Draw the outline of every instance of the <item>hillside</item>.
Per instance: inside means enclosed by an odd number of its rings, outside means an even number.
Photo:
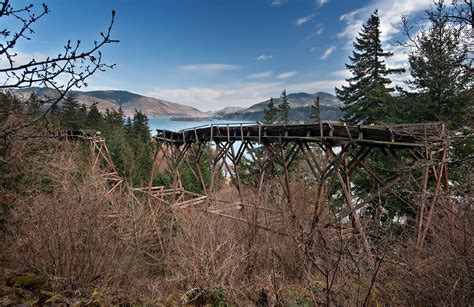
[[[340,103],[335,96],[324,92],[318,92],[313,94],[305,93],[298,93],[288,94],[288,99],[291,107],[290,116],[290,120],[295,121],[299,121],[306,120],[310,112],[310,107],[318,95],[320,97],[321,117],[324,120],[339,120],[343,113],[339,110]],[[271,99],[255,104],[248,108],[236,111],[232,113],[222,115],[222,119],[237,120],[244,120],[248,121],[253,120],[263,120],[264,116],[264,110]],[[282,102],[280,98],[274,98],[274,102],[277,107]]]
[[[115,109],[122,108],[126,115],[132,115],[136,110],[140,110],[145,113],[148,117],[177,116],[182,116],[199,117],[206,116],[206,114],[192,107],[155,98],[144,96],[126,91],[118,90],[105,90],[103,91],[70,91],[74,98],[81,104],[88,106],[96,103],[100,111],[104,111],[107,109]],[[16,91],[23,96],[28,96],[34,93],[38,96],[46,96],[53,97],[57,94],[54,90],[47,88],[37,88],[20,89]]]

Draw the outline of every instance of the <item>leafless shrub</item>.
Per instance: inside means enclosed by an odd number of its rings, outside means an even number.
[[[155,235],[159,236],[152,224],[149,209],[141,202],[125,187],[112,193],[107,193],[110,187],[100,172],[93,172],[87,160],[80,160],[77,153],[83,145],[63,142],[40,140],[36,146],[36,155],[28,156],[23,155],[23,163],[28,166],[28,170],[23,169],[23,175],[32,178],[32,188],[30,195],[18,195],[12,207],[7,229],[9,266],[21,271],[28,271],[47,276],[53,290],[64,292],[74,296],[90,295],[92,288],[101,288],[105,291],[114,291],[122,287],[128,287],[143,267],[138,260],[147,249],[146,242]]]
[[[421,249],[416,243],[416,224],[406,223],[401,234],[382,233],[380,225],[373,218],[361,220],[370,240],[371,253],[368,254],[360,233],[352,227],[351,221],[341,222],[331,210],[321,210],[315,231],[310,231],[318,192],[294,177],[290,181],[291,197],[290,204],[277,178],[269,179],[258,199],[258,192],[249,188],[242,190],[243,204],[240,208],[212,200],[207,208],[215,213],[204,212],[202,207],[189,208],[174,212],[165,206],[130,191],[126,185],[108,194],[109,186],[99,173],[91,172],[89,159],[78,159],[77,151],[89,149],[75,143],[42,140],[34,143],[30,138],[14,146],[15,159],[8,162],[27,178],[32,178],[27,188],[5,190],[13,207],[5,234],[3,259],[4,265],[19,271],[31,271],[48,276],[53,289],[75,296],[88,296],[95,287],[114,297],[121,296],[162,304],[195,304],[230,303],[265,306],[295,304],[352,305],[471,304],[474,285],[472,281],[473,257],[472,225],[474,220],[470,197],[457,195],[447,202],[449,196],[443,194],[437,202],[426,241]],[[218,198],[230,200],[240,197],[236,190],[226,186]]]

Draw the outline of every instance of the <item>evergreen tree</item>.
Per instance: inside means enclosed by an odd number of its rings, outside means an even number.
[[[85,104],[80,104],[78,111],[77,118],[79,124],[81,128],[82,129],[84,129],[86,127],[87,123],[87,114],[88,116],[87,108]]]
[[[273,124],[277,121],[277,117],[278,111],[277,107],[275,106],[273,98],[271,97],[270,101],[266,107],[264,111],[264,123],[267,124]]]
[[[29,116],[34,117],[39,116],[41,113],[42,109],[42,105],[40,101],[34,92],[33,92],[28,99],[26,105],[26,112]]]
[[[77,130],[81,128],[80,124],[78,121],[79,110],[80,106],[76,99],[70,94],[64,99],[62,106],[61,113],[61,125],[63,129],[72,130]]]
[[[102,116],[98,109],[97,104],[98,103],[95,103],[90,106],[90,109],[87,118],[87,127],[91,129],[95,129],[98,130],[102,129],[103,125]]]
[[[149,128],[148,118],[145,114],[140,111],[135,110],[135,112],[132,123],[132,134],[143,142],[146,143],[150,143],[151,139],[151,136]]]
[[[124,126],[126,134],[129,136],[132,134],[132,126],[133,128],[131,117],[129,116],[128,115],[125,123]]]
[[[321,119],[320,99],[318,95],[311,106],[311,110],[309,116],[310,122],[317,123],[318,123],[322,120]]]
[[[131,171],[132,180],[135,185],[139,185],[147,181],[150,175],[153,161],[153,150],[154,150],[148,123],[148,117],[140,111],[135,110],[134,116],[132,120],[131,132],[128,141],[133,150],[134,160],[133,168]]]
[[[62,120],[61,107],[56,104],[57,105],[53,105],[51,109],[47,119],[48,121],[48,127],[53,130],[61,130],[63,129],[62,124]]]
[[[290,122],[289,115],[291,107],[290,106],[286,92],[286,88],[282,93],[280,99],[281,97],[282,102],[279,106],[280,116],[281,121],[285,124],[287,124]]]
[[[456,129],[457,137],[450,140],[449,149],[450,162],[449,169],[449,176],[458,190],[465,190],[472,194],[472,174],[465,169],[472,169],[473,165],[474,139],[469,136],[473,128],[474,116],[474,77],[472,63],[472,58],[469,49],[472,45],[472,36],[466,35],[465,25],[455,18],[455,14],[441,3],[437,3],[433,9],[426,12],[430,23],[429,27],[421,31],[413,40],[412,51],[409,55],[410,73],[412,78],[407,83],[412,92],[404,92],[400,106],[400,116],[404,121],[421,122],[442,121],[446,123],[450,129]],[[405,32],[408,37],[410,26],[405,24]]]
[[[390,94],[395,89],[387,86],[392,82],[387,76],[394,73],[401,73],[405,69],[387,69],[384,58],[394,55],[390,52],[384,52],[381,45],[380,36],[380,22],[377,9],[370,17],[367,23],[363,26],[362,30],[354,43],[355,50],[349,58],[351,64],[346,64],[346,68],[350,70],[354,77],[345,80],[349,83],[348,87],[343,85],[341,89],[336,88],[336,96],[345,104],[342,109],[345,113],[344,120],[352,124],[356,124],[361,123],[366,124],[383,122],[385,118],[389,113],[389,103],[392,99]]]
[[[417,37],[416,45],[409,56],[410,72],[412,79],[407,82],[410,88],[416,91],[419,100],[423,105],[418,108],[418,121],[445,121],[452,127],[458,127],[463,125],[471,114],[468,109],[473,102],[473,87],[472,60],[470,60],[468,47],[463,40],[462,33],[463,27],[450,23],[448,11],[441,2],[431,11],[427,12],[430,22],[430,28],[421,32]]]

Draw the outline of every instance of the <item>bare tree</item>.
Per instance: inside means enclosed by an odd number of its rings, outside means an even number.
[[[30,40],[35,31],[33,25],[51,11],[45,3],[38,9],[32,4],[19,8],[13,7],[9,0],[0,1],[0,20],[18,24],[18,30],[14,32],[9,28],[0,29],[0,61],[7,64],[0,67],[0,90],[10,90],[34,86],[45,86],[54,90],[58,93],[52,97],[43,97],[40,102],[46,107],[41,114],[19,125],[2,129],[1,135],[5,137],[18,130],[37,122],[51,111],[67,94],[73,88],[80,88],[87,85],[87,79],[98,71],[102,71],[113,68],[114,64],[108,64],[103,61],[102,54],[100,50],[105,44],[116,43],[120,41],[111,38],[111,31],[114,24],[115,11],[112,11],[112,18],[106,31],[100,33],[100,39],[94,42],[91,48],[82,48],[81,41],[73,42],[69,39],[63,49],[58,55],[41,59],[33,58],[27,61],[20,61],[19,54],[16,47],[21,40]]]
[[[463,24],[470,24],[471,26],[471,31],[474,31],[474,22],[473,15],[474,9],[472,0],[452,0],[453,9],[453,13],[448,16],[452,19],[452,20],[457,21]]]

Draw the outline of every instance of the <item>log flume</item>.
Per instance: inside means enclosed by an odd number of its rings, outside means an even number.
[[[202,126],[179,131],[159,130],[156,139],[163,141],[177,144],[192,143],[201,143],[227,141],[250,141],[259,143],[292,142],[330,142],[336,145],[352,143],[370,145],[390,145],[400,147],[426,146],[426,142],[433,143],[443,141],[445,130],[443,123],[413,124],[377,126],[373,125],[367,126],[362,125],[352,126],[337,122],[322,122],[317,124],[291,124],[285,125],[279,124],[275,125],[255,124],[223,124]]]
[[[314,192],[314,199],[307,204],[308,220],[307,233],[313,234],[330,211],[334,219],[332,223],[335,233],[361,237],[369,254],[371,250],[371,239],[366,233],[362,216],[367,208],[380,208],[383,199],[391,198],[416,216],[417,245],[422,248],[432,223],[434,208],[440,205],[449,212],[452,208],[447,166],[449,142],[449,134],[443,123],[353,126],[338,122],[322,122],[314,124],[267,125],[263,124],[226,124],[202,126],[178,131],[158,130],[154,140],[156,147],[151,175],[147,187],[136,187],[133,191],[146,194],[150,202],[183,214],[187,210],[197,210],[223,218],[232,219],[266,231],[288,236],[286,225],[288,216],[293,214],[295,200],[294,183],[303,184]],[[110,181],[111,191],[122,185],[123,181],[118,175],[103,138],[95,131],[66,131],[54,137],[68,139],[90,140],[93,152],[93,168],[103,167]],[[181,174],[186,168],[201,187],[201,193],[196,193],[186,190],[181,181]],[[354,174],[363,174],[369,183],[363,194],[354,194]],[[163,172],[172,177],[171,182],[165,186],[153,186],[154,179]],[[233,198],[221,199],[223,190],[232,191]],[[273,204],[267,200],[279,194],[279,205]],[[241,178],[252,173],[253,178],[250,185]],[[289,171],[295,166],[300,168],[299,175]],[[242,160],[254,169],[244,170]],[[341,200],[338,205],[334,206],[335,197]],[[211,176],[205,180],[204,171]],[[295,181],[298,176],[303,176],[303,180]]]
[[[292,213],[296,195],[292,192],[294,176],[290,174],[290,168],[297,160],[299,165],[307,164],[303,184],[315,191],[314,201],[308,204],[309,233],[315,232],[322,218],[331,209],[339,221],[333,221],[335,225],[351,226],[348,232],[362,237],[367,251],[371,251],[370,239],[366,235],[360,216],[366,208],[379,206],[382,198],[391,197],[417,216],[417,245],[422,246],[432,222],[432,211],[439,201],[445,202],[446,209],[450,207],[448,172],[447,168],[448,136],[444,123],[407,124],[399,125],[359,125],[353,126],[338,122],[321,122],[313,124],[266,125],[262,124],[230,124],[208,125],[177,131],[157,130],[154,165],[148,189],[141,189],[159,202],[175,210],[194,209],[243,222],[264,230],[285,234],[284,217]],[[238,193],[236,199],[223,201],[219,199],[221,189],[216,182],[223,172]],[[188,168],[202,189],[202,194],[192,193],[183,188],[181,181],[181,170]],[[370,183],[364,197],[353,193],[354,186],[353,173],[364,173]],[[172,175],[172,184],[167,187],[152,187],[152,180],[156,174],[165,171]],[[242,159],[254,166],[255,179],[249,188],[243,181]],[[264,200],[266,194],[282,194],[283,204],[271,206]],[[201,168],[203,162],[211,171],[210,182],[204,180]],[[335,196],[343,199],[344,203],[336,208],[330,209]],[[383,157],[383,166],[373,165],[373,157]],[[406,194],[409,185],[411,195]]]

